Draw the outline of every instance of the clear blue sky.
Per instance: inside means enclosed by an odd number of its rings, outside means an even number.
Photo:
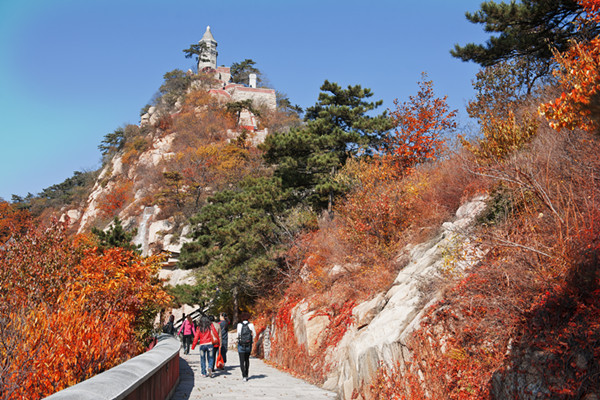
[[[164,73],[176,68],[187,70],[194,63],[181,51],[200,40],[208,24],[218,44],[218,65],[227,65],[251,57],[276,89],[287,94],[292,103],[305,107],[315,104],[321,83],[326,79],[344,86],[358,84],[372,89],[375,98],[384,100],[383,108],[391,108],[393,99],[405,100],[416,91],[421,72],[428,72],[438,95],[447,95],[451,107],[459,109],[459,122],[466,123],[465,104],[473,95],[471,83],[478,69],[477,65],[452,58],[448,52],[455,43],[482,42],[487,38],[480,27],[469,23],[464,16],[465,11],[477,11],[482,0],[345,0],[341,1],[315,0],[180,0],[176,1],[132,0],[0,0],[0,197],[10,200],[12,194],[34,194],[73,175],[74,171],[97,169],[101,158],[97,146],[106,134],[125,124],[139,122],[139,111],[153,96],[162,82]]]

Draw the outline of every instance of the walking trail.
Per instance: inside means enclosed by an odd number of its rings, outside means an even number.
[[[250,358],[249,377],[246,383],[242,379],[237,351],[230,350],[227,354],[228,362],[224,370],[217,370],[211,378],[201,376],[200,357],[198,347],[187,355],[180,351],[180,382],[171,400],[222,399],[236,399],[243,398],[248,400],[297,399],[317,400],[326,399],[338,399],[337,394],[320,388],[272,367],[257,358]]]

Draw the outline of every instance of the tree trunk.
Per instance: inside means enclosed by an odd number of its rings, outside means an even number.
[[[232,293],[233,301],[233,308],[232,323],[235,327],[236,326],[238,322],[238,312],[239,308],[238,297],[238,292],[237,287],[233,287]]]

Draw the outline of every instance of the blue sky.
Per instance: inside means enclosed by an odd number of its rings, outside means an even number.
[[[403,101],[416,92],[422,72],[427,72],[437,95],[448,95],[449,106],[459,109],[459,123],[466,126],[465,104],[474,94],[471,83],[479,66],[452,58],[448,52],[455,43],[482,42],[488,38],[481,28],[468,22],[463,13],[477,10],[482,0],[360,0],[276,0],[180,0],[172,1],[144,0],[0,0],[0,197],[10,200],[12,194],[36,193],[71,176],[74,171],[95,170],[101,165],[98,145],[106,134],[125,124],[139,123],[139,110],[149,102],[162,82],[164,73],[177,68],[186,70],[194,64],[181,51],[200,40],[208,24],[218,44],[218,65],[226,65],[249,58],[254,60],[274,88],[287,94],[292,103],[305,107],[315,104],[321,83],[326,79],[344,86],[358,84],[372,89],[375,99],[383,99],[383,108],[392,108],[395,97]]]

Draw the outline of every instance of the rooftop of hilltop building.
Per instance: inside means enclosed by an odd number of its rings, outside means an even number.
[[[230,82],[231,78],[231,72],[229,67],[221,66],[217,68],[217,58],[218,54],[217,49],[218,43],[215,39],[208,25],[206,30],[199,44],[203,44],[200,56],[198,58],[198,72],[211,73],[220,83],[220,87],[209,90],[213,94],[221,97],[226,101],[241,101],[251,99],[255,106],[265,106],[270,109],[276,109],[276,95],[274,89],[257,87],[257,78],[256,74],[250,74],[247,85]],[[252,122],[247,125],[253,125],[256,123]],[[255,117],[250,118],[255,120]]]

